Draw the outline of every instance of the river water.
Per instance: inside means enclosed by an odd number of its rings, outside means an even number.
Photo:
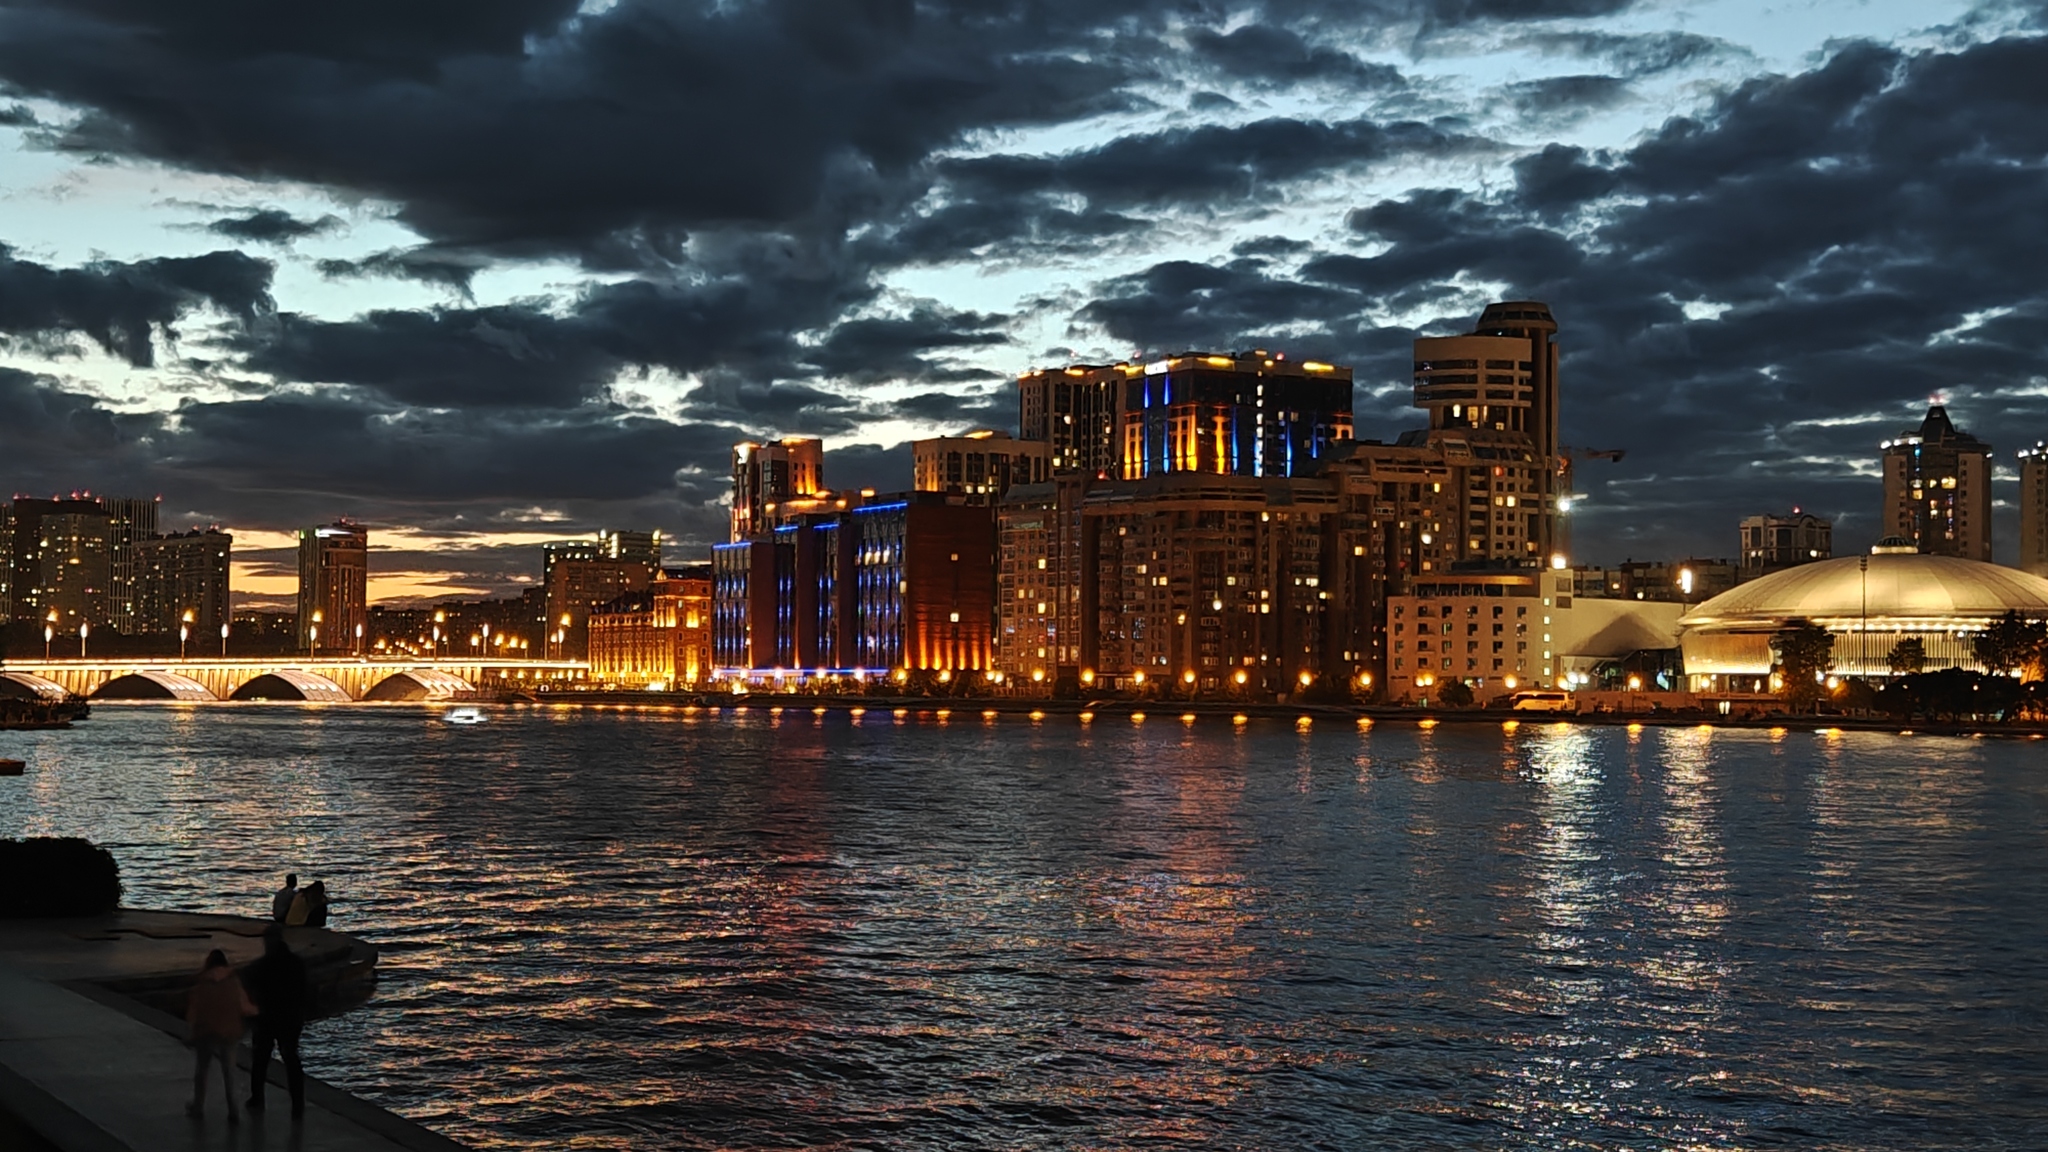
[[[261,913],[282,870],[328,880],[337,922],[384,947],[382,984],[368,1007],[314,1027],[307,1061],[318,1074],[475,1146],[505,1148],[1674,1148],[2048,1148],[2048,752],[2038,743],[1860,734],[1383,723],[1364,733],[1348,724],[1006,717],[520,708],[462,728],[410,707],[108,706],[70,733],[0,733],[0,754],[33,762],[25,779],[0,781],[0,835],[88,835],[116,852],[132,905]]]

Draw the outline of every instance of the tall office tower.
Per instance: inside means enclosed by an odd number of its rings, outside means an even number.
[[[1141,365],[1079,365],[1028,372],[1019,377],[1020,439],[1050,444],[1050,467],[1054,473],[1081,473],[1111,478],[1121,474],[1121,430],[1126,379],[1143,372]]]
[[[962,498],[968,504],[986,505],[995,503],[1013,484],[1042,483],[1050,478],[1051,445],[1044,441],[1012,438],[1006,433],[980,429],[961,436],[922,439],[913,442],[914,491],[945,493]]]
[[[4,628],[13,621],[13,597],[14,513],[11,506],[0,504],[0,634],[4,634]]]
[[[11,508],[11,549],[0,562],[10,569],[9,586],[11,620],[75,636],[80,623],[97,629],[107,624],[110,524],[104,507],[99,500],[80,498],[16,498]]]
[[[2021,531],[2019,567],[2033,574],[2048,577],[2048,442],[2038,442],[2034,447],[2019,451]]]
[[[767,443],[743,442],[733,447],[731,541],[738,542],[771,528],[774,507],[789,499],[817,496],[823,488],[823,444],[818,438],[789,438]]]
[[[601,530],[598,535],[598,551],[604,558],[645,564],[658,576],[662,565],[662,537],[660,531]]]
[[[1403,435],[1401,444],[1436,444],[1459,468],[1461,522],[1456,539],[1461,558],[1539,563],[1563,550],[1557,503],[1568,485],[1567,465],[1559,449],[1556,322],[1546,305],[1528,300],[1489,304],[1471,335],[1418,338],[1414,343],[1415,405],[1430,412],[1430,430]]]
[[[301,650],[316,655],[354,655],[366,652],[368,626],[367,601],[368,536],[366,528],[343,519],[333,524],[302,529],[299,534],[298,636]]]
[[[95,505],[88,511],[54,513],[42,516],[38,531],[38,590],[43,614],[59,635],[76,634],[83,624],[97,629],[109,624],[109,595],[111,530],[108,516]]]
[[[110,522],[109,580],[108,585],[110,622],[116,631],[129,635],[138,634],[134,603],[138,574],[136,544],[158,534],[159,499],[103,498],[101,502],[108,514]]]
[[[1831,557],[1831,521],[1794,509],[1791,515],[1765,513],[1744,518],[1739,525],[1741,544],[1739,578],[1745,581],[1788,568]]]
[[[1316,473],[1336,445],[1352,439],[1352,370],[1313,361],[1291,362],[1261,350],[1229,356],[1189,353],[1145,364],[1141,374],[1127,378],[1123,398],[1121,476],[1127,481],[1180,472],[1262,477],[1298,477]]]
[[[1950,555],[1988,562],[1992,561],[1991,486],[1991,446],[1955,428],[1942,405],[1933,405],[1920,427],[1883,442],[1885,534],[1908,538],[1925,554]]]
[[[190,654],[203,654],[221,651],[222,627],[230,622],[230,581],[232,536],[214,527],[147,538],[134,543],[135,572],[133,582],[132,633],[167,640],[185,630]]]

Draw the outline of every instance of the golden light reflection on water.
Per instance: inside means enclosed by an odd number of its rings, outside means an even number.
[[[1296,730],[1286,723],[942,726],[932,710],[906,724],[784,723],[762,708],[724,715],[536,709],[463,730],[387,712],[108,714],[71,733],[0,734],[0,756],[26,750],[32,774],[0,792],[0,835],[89,833],[116,844],[137,901],[260,907],[282,862],[337,885],[343,926],[364,925],[388,950],[378,999],[311,1038],[316,1070],[482,1147],[790,1148],[1493,1147],[1654,1148],[2024,1146],[2048,1060],[2031,1041],[2042,976],[2002,940],[2048,936],[2029,878],[2043,873],[2038,814],[2048,802],[2028,745],[1927,738],[1490,724]]]

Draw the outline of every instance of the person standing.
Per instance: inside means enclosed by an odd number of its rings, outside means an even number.
[[[242,1038],[246,1018],[258,1012],[222,950],[210,951],[192,990],[188,993],[186,1020],[195,1058],[192,1098],[185,1109],[193,1119],[202,1116],[206,1082],[210,1062],[219,1062],[228,1123],[238,1122],[233,1093],[234,1048]]]
[[[327,922],[329,903],[324,881],[316,880],[309,885],[304,894],[307,905],[304,926],[324,929]]]
[[[298,894],[296,873],[287,873],[284,886],[273,895],[272,918],[275,922],[284,923]]]
[[[275,1045],[284,1064],[293,1118],[304,1113],[304,1078],[299,1049],[301,1033],[311,1009],[312,997],[305,965],[287,946],[282,926],[272,925],[264,931],[265,954],[248,968],[244,979],[257,1009],[251,1065],[251,1089],[246,1107],[253,1112],[263,1110],[269,1056]]]

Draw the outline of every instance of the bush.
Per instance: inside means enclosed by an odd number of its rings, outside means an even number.
[[[23,840],[0,840],[0,918],[32,918],[86,916],[111,911],[119,905],[122,892],[117,863],[109,852],[80,838],[34,838]]]
[[[1444,707],[1461,709],[1469,707],[1473,704],[1475,697],[1473,690],[1461,681],[1454,680],[1444,683],[1438,692],[1438,699]]]

